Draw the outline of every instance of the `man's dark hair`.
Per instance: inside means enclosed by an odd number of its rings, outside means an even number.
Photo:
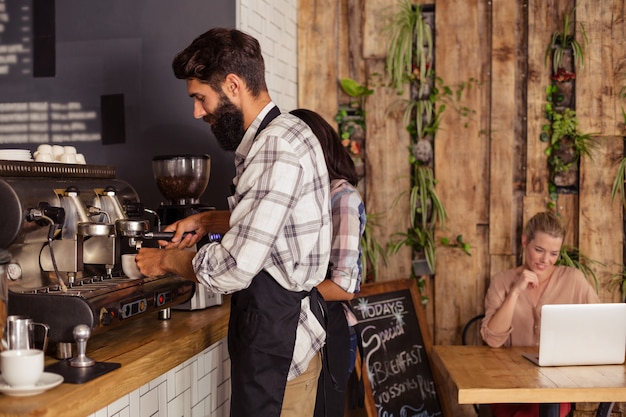
[[[307,124],[318,139],[321,145],[329,174],[330,180],[340,179],[344,179],[356,187],[358,183],[358,175],[353,160],[343,145],[337,132],[322,116],[315,112],[307,109],[296,109],[289,112],[302,120]]]
[[[220,91],[220,85],[228,74],[232,73],[242,78],[246,83],[251,94],[256,97],[263,91],[267,91],[264,61],[259,43],[255,38],[236,29],[222,28],[213,28],[195,39],[187,48],[177,54],[173,61],[172,65],[175,76],[179,79],[196,79],[211,86],[215,91]]]

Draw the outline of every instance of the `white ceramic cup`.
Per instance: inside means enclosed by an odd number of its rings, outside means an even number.
[[[39,152],[35,157],[35,161],[40,162],[53,162],[54,160],[54,158],[52,154],[50,153],[43,153]]]
[[[135,259],[136,254],[122,254],[122,269],[125,275],[129,278],[133,279],[142,277],[143,275],[137,266]]]
[[[76,162],[76,155],[74,154],[64,154],[66,153],[62,154],[60,158],[60,162],[65,163],[75,164]]]
[[[47,144],[42,144],[40,145],[39,145],[37,150],[40,154],[43,153],[53,154],[53,149],[51,145]]]
[[[63,146],[57,145],[53,145],[52,148],[52,153],[55,159],[55,160],[60,161],[61,155],[63,155],[65,151]]]
[[[13,388],[24,388],[33,387],[42,376],[44,368],[44,351],[35,349],[26,349],[24,350],[7,350],[0,352],[2,378]]]

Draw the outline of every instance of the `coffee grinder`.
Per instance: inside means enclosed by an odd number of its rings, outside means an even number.
[[[153,157],[152,162],[153,173],[157,186],[165,199],[156,211],[160,228],[196,213],[215,209],[214,207],[200,203],[200,198],[206,189],[210,177],[211,159],[208,154],[202,155],[163,155]],[[172,309],[187,310],[201,309],[222,303],[222,295],[211,292],[208,287],[202,284],[196,284],[196,293],[188,302],[177,305]],[[198,246],[208,243],[216,236],[204,237],[198,244]]]

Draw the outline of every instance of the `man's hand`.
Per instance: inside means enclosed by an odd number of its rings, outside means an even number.
[[[167,226],[163,231],[168,232],[176,232],[170,241],[159,241],[160,246],[167,249],[184,249],[193,247],[208,232],[203,228],[202,219],[205,213],[198,213],[180,220]]]
[[[135,258],[138,267],[144,276],[161,276],[169,273],[197,281],[193,268],[192,261],[196,252],[174,249],[141,248]]]

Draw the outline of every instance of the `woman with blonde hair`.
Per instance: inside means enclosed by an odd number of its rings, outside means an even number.
[[[539,212],[526,223],[521,240],[523,250],[522,265],[515,268],[497,273],[493,276],[485,298],[485,316],[481,325],[481,336],[490,347],[531,346],[539,346],[541,311],[543,305],[554,304],[600,303],[598,296],[581,271],[575,268],[556,264],[559,257],[566,230],[560,219],[553,212]],[[491,404],[493,417],[534,417],[539,415],[539,404]],[[566,416],[570,409],[570,403],[560,405],[560,417]]]

